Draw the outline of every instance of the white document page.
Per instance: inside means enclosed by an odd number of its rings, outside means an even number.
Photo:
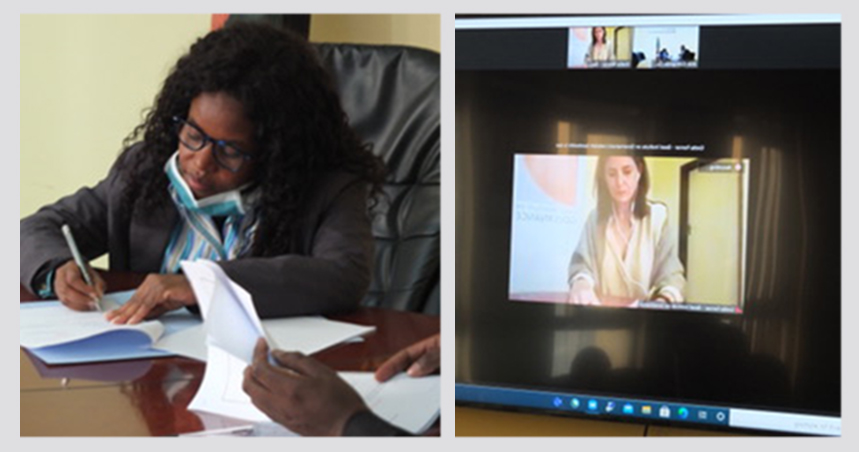
[[[297,317],[260,321],[249,293],[230,279],[215,262],[199,260],[194,262],[182,261],[182,267],[192,286],[203,314],[205,333],[199,330],[189,330],[173,339],[158,344],[158,348],[205,361],[207,353],[199,338],[205,336],[208,343],[232,354],[246,363],[251,362],[253,349],[259,337],[265,337],[270,347],[299,352],[309,355],[344,341],[353,340],[374,331],[375,327],[328,320],[320,316]]]
[[[194,262],[183,261],[181,265],[193,288],[203,287],[203,292],[199,300],[204,319],[204,327],[206,331],[208,343],[232,354],[246,363],[251,362],[254,345],[260,337],[265,337],[270,345],[277,346],[266,334],[256,312],[250,294],[238,285],[231,281],[219,266],[211,261],[199,260]],[[208,303],[200,300],[209,299]]]
[[[179,264],[182,266],[183,272],[190,284],[195,295],[201,315],[205,321],[215,289],[215,273],[207,266],[201,265],[196,262],[188,261],[184,261]]]
[[[164,326],[159,321],[149,321],[134,325],[114,325],[106,320],[103,313],[95,311],[74,311],[57,302],[50,302],[21,303],[20,314],[20,345],[26,348],[38,348],[68,343],[114,331],[138,331],[150,337],[150,343],[155,342],[164,332]],[[112,294],[104,297],[110,298]]]
[[[194,398],[188,406],[189,410],[199,411],[256,422],[271,421],[268,417],[251,404],[249,396],[242,391],[243,372],[248,365],[234,356],[214,346],[209,345],[207,363],[203,380]]]
[[[185,343],[183,339],[188,329],[201,328],[202,323],[199,318],[185,309],[171,311],[152,321],[137,325],[112,325],[104,319],[103,313],[71,311],[58,301],[20,303],[21,345],[46,364],[70,364],[92,362],[105,362],[121,360],[170,356],[174,352],[158,349],[161,343],[173,344],[180,349]],[[135,290],[108,294],[104,299],[111,304],[121,305],[131,298]],[[206,349],[204,343],[200,348]],[[55,345],[41,345],[46,343]]]
[[[363,336],[371,333],[377,329],[373,326],[360,325],[326,319],[320,316],[309,316],[264,320],[262,322],[269,337],[277,346],[273,348],[289,351],[297,351],[309,355],[343,342],[349,342],[359,340]]]
[[[380,417],[388,422],[412,433],[417,434],[425,430],[438,418],[440,410],[440,380],[438,376],[411,378],[404,374],[399,375],[384,383],[378,383],[371,372],[342,372],[338,374],[360,394],[369,408]],[[236,358],[217,348],[210,345],[207,367],[200,389],[189,405],[189,409],[257,422],[272,422],[269,418],[252,404],[249,397],[242,389],[243,373],[246,365]]]
[[[159,350],[205,362],[207,356],[206,333],[202,323],[196,325],[169,335],[164,336],[151,346],[152,348]]]
[[[196,410],[256,421],[269,421],[267,417],[250,404],[250,400],[241,388],[243,376],[242,372],[248,364],[214,345],[209,345],[207,356],[207,365],[201,386],[188,408]],[[328,320],[320,317],[295,317],[297,318],[273,319],[263,321],[270,336],[274,337],[283,350],[296,351],[309,355],[345,341],[351,340],[373,331],[375,327],[364,326]]]
[[[262,324],[269,336],[281,349],[296,351],[309,355],[340,343],[363,342],[363,336],[374,331],[376,327],[359,325],[329,320],[322,317],[294,317],[290,318],[262,320]],[[165,334],[159,341],[154,344],[153,348],[205,362],[207,358],[206,332],[202,324],[185,329],[173,334]]]
[[[270,347],[310,354],[338,343],[355,338],[376,328],[331,321],[318,317],[304,317],[269,320],[264,327],[256,311],[249,293],[229,279],[222,269],[212,262],[199,260],[195,262],[182,261],[183,269],[197,295],[203,315],[208,347],[206,371],[199,390],[189,405],[189,409],[259,422],[270,420],[252,405],[249,398],[242,390],[243,371],[252,360],[253,350],[259,337],[265,337]]]
[[[440,413],[440,377],[436,375],[416,378],[410,377],[406,373],[401,373],[384,383],[376,382],[373,372],[339,372],[340,377],[349,383],[362,397],[370,410],[383,419],[390,423],[414,434],[418,434],[428,429],[437,419]]]

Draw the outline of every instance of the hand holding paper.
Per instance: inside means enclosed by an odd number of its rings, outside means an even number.
[[[347,422],[355,413],[368,409],[360,395],[331,369],[319,362],[300,353],[289,353],[278,350],[273,351],[272,355],[277,365],[272,365],[268,360],[268,346],[261,339],[256,345],[252,365],[245,368],[243,389],[251,398],[252,403],[272,419],[296,433],[315,436],[340,436]]]
[[[207,261],[182,262],[182,267],[192,286],[202,313],[209,347],[206,371],[200,389],[190,405],[190,409],[259,422],[274,420],[298,433],[314,435],[340,435],[346,423],[356,412],[370,409],[389,422],[414,433],[424,430],[437,418],[439,411],[439,377],[413,378],[394,378],[386,383],[378,383],[371,373],[337,373],[318,361],[305,355],[371,331],[373,327],[359,326],[312,317],[267,320],[271,333],[277,333],[280,348],[272,342],[272,336],[259,319],[250,296],[245,290],[230,280],[216,263]],[[268,349],[284,348],[292,352],[272,351],[274,363],[269,361]],[[286,303],[289,295],[284,293]]]

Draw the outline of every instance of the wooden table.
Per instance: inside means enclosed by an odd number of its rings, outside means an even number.
[[[183,357],[131,360],[93,364],[48,366],[21,348],[20,381],[20,436],[167,436],[198,431],[215,426],[237,424],[236,420],[192,412],[186,409],[201,383],[206,363]],[[328,317],[334,320],[376,326],[376,331],[359,343],[341,344],[312,355],[334,369],[342,371],[372,371],[396,351],[440,331],[440,317],[375,308],[360,308],[353,313]],[[104,277],[112,289],[123,290],[135,287],[142,281],[143,275],[105,273]],[[21,286],[21,302],[32,301],[38,299]],[[438,422],[428,435],[440,434]]]
[[[683,436],[743,436],[738,433],[656,425],[648,425],[644,423],[587,419],[575,417],[557,416],[485,409],[458,405],[455,409],[456,425],[456,436],[475,437],[570,437],[584,436],[590,437]]]

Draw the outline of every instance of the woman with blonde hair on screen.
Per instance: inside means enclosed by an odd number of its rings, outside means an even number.
[[[571,304],[590,305],[607,304],[633,306],[640,300],[657,300],[671,303],[682,302],[685,281],[683,264],[678,259],[675,241],[669,229],[668,210],[665,204],[647,199],[650,182],[645,160],[641,157],[619,155],[600,157],[596,169],[597,206],[587,219],[580,241],[570,261],[568,276],[570,290],[568,300]]]

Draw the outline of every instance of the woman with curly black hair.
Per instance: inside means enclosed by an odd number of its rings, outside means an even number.
[[[97,274],[93,286],[85,284],[59,231],[62,224],[69,224],[86,259],[109,253],[110,269],[149,273],[130,301],[107,315],[114,323],[133,323],[197,302],[179,263],[183,260],[200,258],[217,260],[228,276],[250,292],[261,317],[338,312],[357,306],[368,286],[373,246],[367,209],[369,196],[376,193],[384,176],[384,166],[359,139],[348,123],[330,77],[320,64],[311,46],[300,37],[266,25],[241,23],[211,32],[197,41],[173,68],[144,121],[125,139],[123,151],[105,180],[92,188],[84,188],[21,221],[21,282],[46,297],[57,297],[71,309],[87,310],[106,288]]]

